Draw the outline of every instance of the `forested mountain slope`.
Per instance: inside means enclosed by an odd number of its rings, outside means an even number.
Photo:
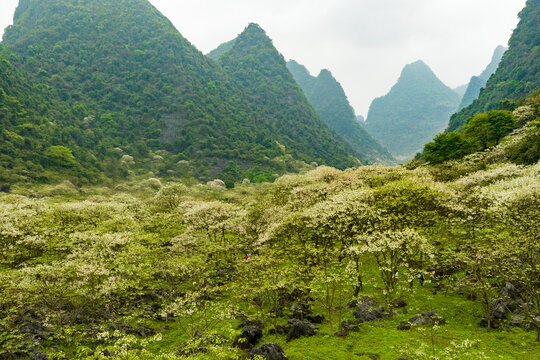
[[[219,59],[220,64],[227,74],[235,80],[242,90],[244,95],[253,106],[250,110],[256,115],[257,123],[263,124],[274,133],[284,134],[278,141],[297,158],[308,161],[316,156],[336,164],[340,167],[344,167],[350,164],[349,159],[343,158],[343,154],[356,152],[346,143],[340,143],[337,136],[319,117],[300,89],[286,66],[284,58],[276,49],[271,40],[257,24],[250,24],[236,39],[230,51],[224,53]]]
[[[395,161],[388,151],[379,144],[367,132],[359,123],[353,110],[341,85],[328,70],[322,70],[317,77],[311,76],[307,69],[292,59],[287,64],[287,66],[300,86],[321,119],[331,128],[344,139],[350,143],[361,155],[364,158],[371,163],[387,164],[388,165],[395,164]]]
[[[499,108],[500,102],[506,99],[514,101],[524,98],[529,94],[540,87],[540,0],[528,0],[525,7],[520,14],[520,21],[509,42],[509,48],[495,73],[488,81],[485,88],[480,94],[477,100],[467,107],[452,116],[449,124],[448,131],[454,131],[463,127],[474,114]]]
[[[439,80],[429,67],[422,60],[408,65],[404,68],[398,81],[387,95],[374,100],[370,107],[365,127],[370,134],[380,143],[388,148],[391,154],[399,160],[406,160],[412,158],[428,142],[438,133],[446,128],[448,118],[456,109],[460,100],[458,95]]]
[[[327,164],[343,168],[356,164],[351,151],[343,148],[316,116],[308,126],[313,146],[308,147],[291,140],[291,131],[296,131],[291,122],[281,123],[281,112],[273,106],[275,99],[286,99],[290,95],[276,83],[274,100],[250,96],[243,82],[226,74],[220,66],[206,57],[177,32],[174,26],[146,0],[85,0],[53,0],[49,1],[21,0],[15,16],[14,25],[6,30],[3,43],[14,54],[12,63],[29,77],[29,82],[45,89],[65,115],[49,119],[52,126],[62,129],[62,138],[54,137],[54,141],[67,147],[84,149],[75,158],[74,164],[85,164],[85,157],[100,165],[100,172],[135,169],[149,170],[164,176],[182,176],[193,175],[201,179],[227,175],[238,180],[244,175],[243,171],[255,166],[280,173],[286,170],[287,164],[274,159],[285,154],[293,154],[294,159]],[[260,114],[277,119],[272,126]],[[226,168],[237,169],[225,174]],[[285,152],[280,144],[286,145]]]

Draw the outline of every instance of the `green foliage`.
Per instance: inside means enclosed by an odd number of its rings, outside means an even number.
[[[194,177],[208,181],[225,169],[230,160],[239,164],[239,172],[227,182],[242,180],[242,172],[255,166],[284,173],[276,158],[284,153],[275,141],[285,144],[286,152],[299,161],[323,163],[343,168],[355,165],[354,151],[341,145],[300,95],[287,72],[284,62],[264,62],[277,57],[252,57],[252,61],[260,63],[261,71],[246,74],[251,84],[226,72],[222,67],[206,57],[178,33],[171,23],[146,0],[102,1],[29,0],[20,3],[13,25],[6,30],[0,54],[0,123],[4,140],[0,145],[0,165],[9,171],[9,178],[21,177],[28,181],[52,181],[66,177],[85,183],[98,182],[106,177],[114,179],[125,177],[130,173],[120,160],[124,156],[131,156],[130,170],[137,172],[152,172],[161,176]],[[50,146],[63,146],[72,150],[80,166],[76,171],[61,169],[41,154]],[[266,53],[276,52],[268,39]],[[263,86],[266,90],[254,95],[251,90]],[[178,162],[190,160],[189,169]],[[251,68],[245,64],[239,67],[245,70]],[[39,166],[47,171],[34,171]]]
[[[538,274],[538,220],[539,202],[538,165],[527,167],[506,164],[479,171],[447,183],[433,180],[429,170],[374,166],[344,171],[322,166],[303,175],[287,175],[267,185],[237,185],[234,189],[215,191],[211,186],[197,185],[190,187],[157,179],[117,186],[117,190],[78,188],[68,182],[62,183],[63,192],[47,186],[30,191],[20,188],[0,197],[0,347],[9,350],[25,349],[30,345],[52,357],[99,358],[122,351],[124,359],[175,359],[188,356],[201,359],[244,358],[247,354],[230,346],[239,332],[236,317],[262,321],[265,327],[282,325],[287,321],[279,312],[290,313],[299,306],[314,314],[324,312],[326,319],[316,336],[286,343],[283,335],[265,335],[264,342],[280,342],[290,359],[348,358],[357,353],[372,353],[390,359],[414,353],[421,358],[440,356],[475,359],[483,352],[486,356],[521,357],[524,343],[530,355],[540,351],[532,336],[521,330],[477,332],[477,324],[483,315],[491,314],[500,286],[510,280],[521,292],[538,300],[523,314],[532,320],[540,304]],[[389,306],[397,296],[407,299],[409,311],[422,312],[434,309],[447,319],[447,326],[416,327],[408,334],[394,329],[412,315],[394,313],[379,322],[362,324],[345,338],[332,336],[353,313],[344,306],[352,299],[369,295]],[[420,289],[415,279],[424,271],[438,286],[427,283]],[[35,338],[30,324],[38,324],[45,337]],[[476,294],[477,300],[467,300],[462,294]],[[442,288],[445,294],[432,295]]]
[[[430,164],[437,164],[454,159],[459,159],[470,153],[471,145],[463,135],[459,133],[441,133],[434,138],[433,142],[426,144],[425,147],[424,152],[421,157]]]
[[[464,128],[462,133],[442,133],[435,137],[434,141],[425,145],[424,153],[420,157],[431,164],[438,164],[449,160],[458,159],[472,153],[485,150],[496,145],[516,127],[516,122],[514,116],[511,112],[503,110],[495,110],[489,112],[475,115]]]
[[[218,60],[222,67],[235,81],[241,85],[253,107],[252,111],[253,121],[263,127],[267,134],[282,134],[276,139],[290,153],[296,158],[308,162],[316,162],[320,164],[332,164],[340,169],[350,167],[358,163],[351,155],[359,155],[347,144],[341,144],[330,129],[319,118],[311,105],[304,96],[287,68],[284,58],[275,48],[272,42],[258,25],[251,24],[235,39],[231,50],[222,55]],[[272,145],[279,149],[273,141]]]
[[[67,167],[75,165],[76,161],[70,149],[63,146],[53,146],[46,149],[44,153],[48,160],[51,164],[60,166]]]

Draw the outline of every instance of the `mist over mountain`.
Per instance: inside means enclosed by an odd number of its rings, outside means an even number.
[[[375,141],[359,123],[354,112],[341,85],[328,70],[322,70],[317,77],[313,77],[306,68],[295,61],[292,60],[287,63],[287,66],[322,120],[339,135],[353,146],[361,155],[364,158],[371,163],[388,164],[395,164],[395,161],[388,151]]]
[[[423,61],[419,61],[405,66],[398,81],[387,95],[376,99],[372,102],[365,124],[366,130],[378,141],[387,148],[395,158],[402,161],[412,158],[427,143],[432,140],[434,136],[446,128],[448,119],[458,106],[460,98],[454,91],[441,82],[429,67]]]

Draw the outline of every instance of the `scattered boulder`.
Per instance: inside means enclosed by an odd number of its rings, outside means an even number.
[[[8,360],[15,359],[23,359],[27,358],[27,354],[21,351],[17,350],[10,350],[6,351],[0,352],[0,359],[4,359]]]
[[[140,324],[136,327],[131,326],[121,322],[117,322],[115,323],[110,323],[108,327],[112,330],[117,330],[125,333],[131,335],[137,335],[141,337],[146,338],[152,336],[156,334],[155,330]]]
[[[298,319],[289,319],[287,324],[285,328],[288,333],[287,338],[287,342],[298,338],[304,336],[313,336],[318,332],[318,328],[313,324],[307,321],[302,321]]]
[[[335,335],[338,337],[344,337],[348,336],[348,332],[349,333],[345,328],[344,330],[343,328],[339,330]]]
[[[11,190],[10,185],[0,185],[0,192],[5,193],[9,193]]]
[[[429,311],[429,312],[418,314],[409,319],[409,323],[413,325],[420,326],[437,324],[438,325],[442,325],[446,324],[446,320],[438,315],[435,311]]]
[[[524,316],[520,315],[514,315],[511,320],[510,322],[510,326],[515,327],[522,327],[525,323],[526,321]]]
[[[395,308],[403,308],[407,306],[407,304],[402,298],[398,298],[393,301],[392,304]]]
[[[276,306],[272,308],[269,313],[270,313],[272,317],[279,318],[286,316],[284,314],[283,308],[279,306]]]
[[[397,326],[397,330],[403,330],[401,331],[410,330],[411,328],[411,324],[407,322],[402,322]]]
[[[519,292],[516,287],[512,284],[508,282],[504,286],[499,293],[499,298],[503,299],[514,300],[522,300],[521,294]]]
[[[244,327],[241,334],[237,336],[232,346],[247,350],[251,349],[263,336],[262,329],[257,326],[250,325]]]
[[[384,308],[377,302],[373,299],[369,297],[364,297],[358,305],[355,310],[353,315],[358,323],[370,321],[378,321],[384,318],[385,316],[384,312]]]
[[[27,319],[22,320],[21,325],[18,326],[18,330],[19,334],[24,335],[26,339],[35,344],[41,344],[41,342],[47,339],[53,335],[50,329],[38,321],[30,318],[25,318]]]
[[[282,335],[286,333],[287,333],[287,331],[284,326],[278,325],[276,327],[268,330],[268,334],[271,335],[275,335],[277,334]]]
[[[251,359],[257,355],[261,356],[267,360],[288,360],[284,352],[280,345],[276,343],[268,343],[262,345],[258,348],[252,349],[249,355]]]
[[[35,352],[30,356],[30,360],[49,360],[49,358],[47,354],[39,352]]]
[[[290,307],[291,313],[290,318],[295,319],[304,319],[309,315],[310,315],[311,310],[309,305],[305,303],[301,303],[299,304],[295,304]]]
[[[536,331],[540,325],[540,317],[538,314],[533,321],[532,319],[531,321],[527,323],[526,328],[526,330],[531,331]]]
[[[522,296],[514,285],[510,283],[506,283],[504,287],[500,291],[497,299],[491,302],[490,324],[491,328],[499,328],[503,322],[507,320],[510,314],[520,314],[525,310],[527,306],[523,300]],[[509,324],[511,326],[521,326],[524,324],[519,317],[513,317]],[[484,327],[488,327],[488,314],[480,320],[480,326]]]
[[[320,314],[316,315],[306,315],[305,319],[310,322],[314,324],[322,324],[325,319],[324,315]]]
[[[341,328],[347,331],[353,331],[358,329],[358,325],[356,322],[349,320],[345,321],[344,320],[341,324]]]
[[[351,308],[356,308],[358,305],[358,300],[351,300],[346,306],[346,308],[353,309]]]
[[[355,355],[362,357],[363,356],[364,356],[369,358],[373,360],[379,360],[380,358],[380,356],[376,354],[364,353],[359,353]]]
[[[251,326],[253,327],[257,327],[261,329],[265,328],[264,327],[264,323],[261,320],[257,319],[250,319],[246,317],[243,317],[242,320],[241,324],[239,327],[239,328],[243,328]]]

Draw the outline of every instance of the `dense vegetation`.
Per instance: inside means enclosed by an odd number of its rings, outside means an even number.
[[[320,118],[332,129],[356,149],[368,162],[389,165],[395,164],[395,161],[388,151],[375,141],[358,122],[354,111],[350,104],[344,91],[341,85],[328,70],[322,70],[317,77],[311,76],[306,68],[293,60],[287,62],[287,66],[302,89],[304,93],[317,112]]]
[[[534,330],[540,329],[537,313],[540,305],[539,261],[540,174],[538,164],[528,167],[502,163],[492,165],[481,155],[463,162],[417,169],[368,167],[345,171],[322,167],[303,175],[285,176],[270,185],[242,185],[231,191],[217,184],[188,187],[178,183],[162,183],[156,179],[118,185],[116,189],[77,187],[67,182],[54,187],[14,188],[12,194],[0,195],[0,345],[2,357],[32,355],[36,358],[102,359],[112,356],[127,359],[243,359],[252,348],[267,342],[278,343],[290,359],[360,359],[373,356],[383,359],[494,359],[537,358],[540,353]],[[417,280],[423,271],[427,275],[424,288]]]
[[[389,150],[396,159],[403,161],[413,158],[416,153],[437,134],[446,128],[449,116],[454,112],[459,103],[459,96],[439,80],[427,65],[419,61],[405,67],[397,83],[386,96],[373,100],[364,126],[373,137]]]
[[[52,145],[65,147],[76,157],[73,166],[79,166],[88,172],[75,171],[73,181],[86,183],[104,178],[120,178],[131,172],[153,172],[162,176],[209,178],[219,177],[240,180],[245,177],[269,179],[294,168],[294,159],[345,168],[355,164],[354,152],[341,146],[331,131],[319,120],[310,106],[298,97],[289,105],[300,113],[283,117],[281,110],[273,103],[252,95],[246,84],[226,74],[221,67],[198,51],[146,0],[100,1],[53,0],[49,1],[23,0],[17,9],[14,25],[6,30],[3,43],[10,53],[9,61],[23,84],[35,84],[24,91],[39,109],[23,109],[36,115],[17,122],[17,128],[7,128],[17,140],[35,142],[24,155],[2,148],[2,156],[16,158],[1,164],[11,180],[37,180],[28,174],[41,173],[43,182],[50,179],[48,170],[59,172],[42,161],[42,150]],[[256,81],[262,83],[271,82],[275,100],[286,101],[290,95],[290,83],[272,80],[272,73],[262,73]],[[45,101],[37,100],[40,92],[46,94]],[[271,124],[269,119],[279,119],[280,125]],[[1,72],[5,83],[10,73]]]
[[[509,48],[495,73],[488,81],[485,88],[480,94],[477,100],[467,107],[452,116],[449,124],[448,131],[454,131],[463,127],[474,114],[497,109],[505,109],[499,105],[501,100],[508,99],[513,102],[526,97],[532,92],[540,88],[540,65],[538,61],[540,57],[540,0],[528,0],[524,9],[520,14],[520,21],[509,42]]]
[[[231,50],[223,54],[219,59],[220,64],[227,74],[231,76],[245,91],[243,95],[250,100],[251,107],[251,113],[256,114],[256,123],[267,128],[270,133],[279,133],[283,136],[278,140],[294,157],[307,162],[319,155],[319,163],[326,159],[337,166],[343,168],[355,163],[352,157],[344,158],[343,154],[355,154],[354,150],[346,143],[336,141],[337,137],[319,118],[288,70],[283,56],[276,50],[271,40],[257,24],[250,24],[234,41]]]
[[[480,152],[501,151],[505,152],[505,158],[517,164],[534,164],[540,160],[540,96],[538,90],[526,99],[519,102],[519,106],[512,112],[504,110],[493,110],[489,112],[477,114],[470,119],[468,124],[464,126],[461,132],[448,132],[437,135],[433,142],[426,144],[423,154],[418,157],[434,165],[448,160],[459,159],[469,154]],[[514,135],[509,137],[499,146],[501,139],[514,130]]]
[[[464,93],[462,99],[461,103],[458,108],[458,111],[472,104],[478,97],[481,91],[485,86],[490,77],[495,73],[505,52],[508,49],[502,46],[498,46],[495,51],[493,55],[492,59],[490,63],[484,71],[478,76],[473,76]]]

